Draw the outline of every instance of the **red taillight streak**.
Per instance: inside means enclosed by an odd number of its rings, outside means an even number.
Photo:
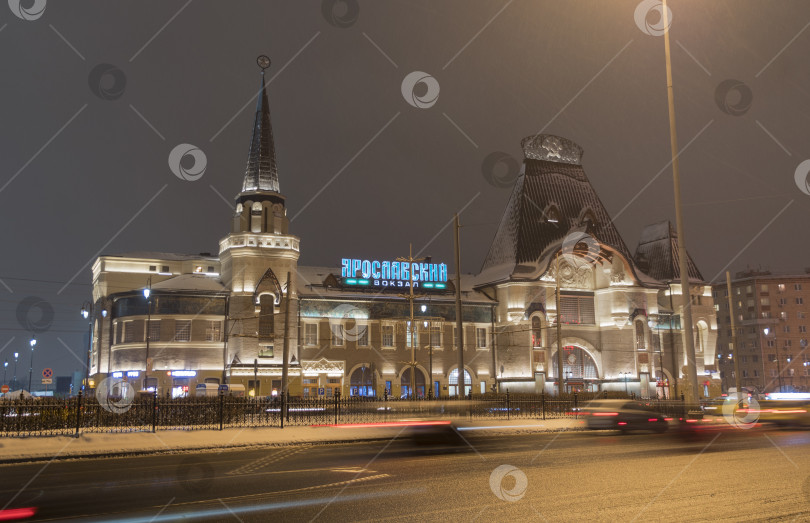
[[[664,421],[671,421],[674,419],[672,418],[664,418]]]
[[[691,419],[686,419],[688,420],[684,420],[688,423],[695,423],[699,420]]]
[[[385,427],[419,426],[426,426],[449,425],[453,422],[449,420],[440,420],[438,421],[408,421],[386,422],[369,423],[349,424],[335,424],[313,425],[311,427],[322,427],[345,428],[362,428]]]
[[[649,417],[648,422],[656,422],[659,420],[656,418],[650,418]]]
[[[627,423],[625,422],[618,422],[618,425],[627,425]]]
[[[32,507],[25,507],[27,508],[8,509],[0,510],[0,521],[8,521],[18,519],[29,518],[33,516],[36,512],[36,508]]]
[[[595,416],[618,416],[618,412],[596,412],[592,414]]]

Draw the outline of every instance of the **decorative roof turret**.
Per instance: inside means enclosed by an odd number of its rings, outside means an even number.
[[[268,191],[280,193],[274,143],[270,117],[270,112],[265,81],[265,71],[270,65],[270,59],[264,55],[260,55],[256,61],[261,69],[261,81],[247,163],[242,189],[242,193],[256,191]]]

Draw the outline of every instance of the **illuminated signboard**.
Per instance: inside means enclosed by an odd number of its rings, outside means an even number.
[[[174,370],[176,371],[171,371],[171,375],[174,377],[195,377],[196,375],[196,371],[190,370]]]
[[[341,259],[342,270],[341,274],[343,283],[350,286],[387,287],[408,287],[412,277],[414,287],[443,290],[447,288],[448,274],[447,264],[438,263],[386,261],[351,259]]]

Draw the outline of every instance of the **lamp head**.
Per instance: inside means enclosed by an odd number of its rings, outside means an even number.
[[[37,342],[35,338],[32,338],[29,343],[33,350],[34,345],[35,347]]]
[[[143,288],[143,293],[144,297],[148,299],[150,297],[151,291],[149,288],[145,288],[144,290]]]

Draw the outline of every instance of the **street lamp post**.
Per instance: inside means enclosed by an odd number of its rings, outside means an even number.
[[[777,332],[773,331],[773,338],[775,353],[775,357],[777,365],[777,376],[779,387],[779,392],[783,392],[783,387],[781,371],[781,367],[776,337],[776,333]],[[763,331],[766,337],[771,333],[771,329],[767,326]]]
[[[94,308],[93,303],[88,301],[88,302],[83,303],[81,310],[81,314],[83,318],[88,320],[89,329],[88,336],[88,344],[86,358],[86,362],[85,377],[82,389],[85,390],[89,385],[89,379],[90,357],[92,347]]]
[[[34,336],[30,341],[31,351],[30,365],[29,370],[29,374],[28,391],[31,391],[32,380],[33,360],[34,348],[37,342]]]
[[[624,378],[625,388],[625,392],[627,396],[629,394],[628,387],[628,381],[630,373],[628,372],[623,372],[620,374],[622,374]]]
[[[18,387],[17,378],[17,362],[18,364],[19,353],[15,351],[14,356],[14,367],[13,378],[12,382],[14,387]]]
[[[147,283],[147,287],[143,291],[144,296],[147,300],[147,320],[146,329],[145,368],[143,384],[143,389],[148,390],[149,355],[150,348],[151,314],[151,276],[150,276]]]

